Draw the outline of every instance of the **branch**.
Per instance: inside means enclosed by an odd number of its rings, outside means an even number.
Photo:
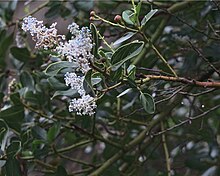
[[[187,123],[191,123],[192,121],[200,118],[206,115],[219,108],[220,108],[220,105],[218,105],[214,107],[203,113],[193,117],[189,117],[185,120],[180,123],[177,124],[171,127],[161,131],[155,134],[152,134],[153,137],[164,134],[165,133],[174,129],[183,125]]]
[[[164,150],[166,162],[167,171],[168,175],[166,176],[171,176],[171,171],[170,160],[169,153],[167,145],[166,138],[165,134],[162,134],[162,142]],[[164,125],[162,121],[161,124],[161,130],[164,131]]]
[[[139,81],[138,83],[142,83],[147,82],[151,80],[161,80],[175,82],[179,82],[185,84],[196,86],[202,87],[207,88],[205,87],[220,88],[220,82],[216,82],[214,81],[210,82],[206,82],[198,81],[193,79],[189,79],[182,77],[176,77],[166,76],[150,75],[142,75],[146,78],[144,79]]]

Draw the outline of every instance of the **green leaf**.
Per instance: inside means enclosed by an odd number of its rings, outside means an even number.
[[[74,68],[74,69],[78,67],[78,64],[74,62],[62,61],[58,62],[56,62],[51,64],[46,68],[44,72],[45,72],[45,74],[49,76],[53,76],[57,75],[59,71],[65,68]]]
[[[62,82],[55,77],[51,77],[47,79],[51,87],[56,90],[67,90],[68,88],[64,82]]]
[[[45,14],[44,16],[47,18],[49,18],[57,16],[60,12],[62,6],[61,3],[57,4],[57,3],[51,7]]]
[[[116,40],[113,44],[113,46],[116,46],[129,39],[134,35],[137,33],[132,32],[128,32],[126,33],[120,38]]]
[[[47,134],[47,138],[49,142],[50,143],[54,141],[58,135],[60,131],[61,125],[61,124],[62,123],[58,122],[54,124],[49,130]]]
[[[6,164],[6,160],[0,160],[0,168],[1,168]]]
[[[28,88],[28,89],[33,91],[35,87],[35,83],[33,78],[30,73],[26,71],[22,71],[21,76],[20,74],[20,79],[22,86]]]
[[[20,98],[20,94],[17,92],[15,93],[14,93],[10,95],[10,99],[13,103],[15,105],[22,105]]]
[[[90,25],[90,29],[92,33],[92,37],[94,45],[93,44],[92,52],[95,57],[95,58],[99,58],[98,51],[98,40],[99,42],[98,37],[98,33],[96,27],[92,22]]]
[[[143,106],[145,111],[150,114],[154,113],[155,109],[155,105],[154,100],[151,95],[147,93],[143,93],[141,92],[140,96],[140,100]]]
[[[132,91],[132,88],[129,88],[127,89],[118,95],[117,98],[123,97],[122,96],[127,94],[128,93]]]
[[[132,20],[132,18],[134,15],[134,13],[130,10],[126,10],[124,11],[123,11],[122,16],[123,20],[128,24],[133,25],[136,23]]]
[[[64,167],[59,165],[57,168],[55,175],[56,176],[68,176],[68,175]]]
[[[94,6],[94,0],[87,0],[85,4],[85,1],[76,1],[74,5],[75,8],[76,6],[76,8],[87,12],[91,10],[92,10],[92,9]]]
[[[1,151],[5,151],[6,144],[7,140],[7,136],[9,131],[8,126],[5,122],[4,120],[0,119],[0,141]]]
[[[8,36],[7,37],[3,36],[5,38],[1,40],[3,41],[0,41],[0,68],[5,68],[5,63],[6,65],[5,60],[5,59],[7,52],[7,51],[10,45],[12,44],[13,40],[13,36],[14,34],[13,33]]]
[[[90,69],[86,74],[84,79],[83,86],[87,93],[92,92],[94,96],[94,94],[95,94],[93,89],[92,80],[91,82],[92,76],[92,69]]]
[[[56,91],[52,97],[51,99],[52,99],[58,96],[63,96],[72,97],[72,98],[77,96],[78,94],[77,90],[73,89],[67,89],[69,90],[60,91]]]
[[[158,10],[159,9],[155,9],[153,10],[152,10],[146,15],[145,16],[142,20],[141,23],[141,27],[144,27],[146,24]]]
[[[144,45],[144,42],[140,41],[142,42],[134,41],[136,42],[129,43],[118,48],[114,54],[113,53],[111,61],[113,65],[112,66],[112,71],[116,71],[119,68],[127,61],[133,58],[139,54],[142,50]]]
[[[102,80],[102,78],[98,77],[94,78],[91,78],[91,82],[92,86],[99,84]]]
[[[31,57],[30,54],[29,50],[27,48],[23,48],[13,47],[10,49],[10,51],[14,58],[22,62],[27,62],[30,58]]]
[[[0,119],[2,119],[6,122],[8,126],[18,132],[20,132],[21,128],[21,125],[23,121],[24,117],[24,110],[23,106],[19,106],[15,105],[17,106],[12,106],[7,109],[0,111]]]
[[[138,20],[141,8],[142,2],[141,0],[136,7],[136,12],[137,20]]]
[[[16,156],[21,150],[21,142],[19,141],[13,141],[6,150],[7,158],[11,158],[11,159],[16,157]]]
[[[124,69],[120,68],[115,71],[111,71],[110,74],[111,80],[114,81],[118,82],[119,79],[121,79],[123,72],[123,70]]]
[[[46,141],[47,139],[47,134],[46,130],[38,126],[34,126],[32,129],[32,133],[35,138],[41,140]]]
[[[23,175],[21,173],[20,167],[20,164],[18,160],[14,158],[10,159],[7,159],[5,166],[6,176],[19,176]]]
[[[135,77],[136,71],[136,66],[135,65],[131,65],[127,68],[128,76],[129,78],[133,80],[135,80],[136,76]]]

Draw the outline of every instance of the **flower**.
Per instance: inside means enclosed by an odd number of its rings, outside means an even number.
[[[89,95],[82,95],[82,97],[77,99],[75,98],[71,100],[69,107],[69,112],[71,112],[75,110],[78,116],[79,115],[90,115],[90,116],[94,114],[94,112],[95,114],[94,109],[97,107],[95,103],[95,99]]]
[[[89,61],[93,59],[94,57],[91,53],[91,52],[93,45],[92,43],[90,30],[86,27],[82,27],[80,31],[78,24],[72,23],[72,24],[68,26],[68,28],[73,35],[71,39],[70,40],[60,44],[60,45],[56,47],[56,51],[62,56],[65,57],[71,62],[73,61],[78,63],[79,65],[79,69],[82,73],[86,73],[90,69],[89,65]]]
[[[73,89],[77,90],[80,95],[84,95],[85,93],[85,91],[83,87],[84,76],[77,76],[76,73],[72,72],[74,73],[70,73],[68,72],[64,75],[65,77],[64,79],[67,86],[69,86],[70,85],[72,89]]]
[[[47,27],[43,25],[43,21],[39,21],[35,18],[31,16],[30,16],[23,18],[22,28],[25,32],[29,31],[32,36],[34,41],[36,41],[36,48],[43,48],[46,50],[55,46],[59,44],[60,40],[64,40],[65,38],[65,36],[61,35],[57,35],[57,29],[55,28],[57,24],[58,23],[53,23],[48,29]]]
[[[90,96],[89,94],[86,94],[86,90],[84,89],[83,84],[86,72],[91,69],[89,62],[95,57],[91,53],[92,47],[93,47],[90,30],[86,27],[81,28],[75,23],[73,23],[67,27],[72,35],[71,40],[65,41],[65,36],[59,35],[57,33],[56,24],[58,23],[54,23],[48,28],[43,25],[43,21],[39,21],[33,17],[29,16],[23,19],[22,29],[27,32],[28,30],[36,42],[36,47],[39,48],[41,47],[45,49],[54,49],[61,57],[65,58],[70,62],[75,62],[80,66],[73,72],[68,72],[64,75],[64,79],[66,86],[70,86],[72,90],[73,89],[77,90],[80,96],[81,97],[72,99],[69,105],[69,112],[75,111],[79,115],[93,115],[96,107],[95,98]],[[76,75],[80,73],[80,76]]]

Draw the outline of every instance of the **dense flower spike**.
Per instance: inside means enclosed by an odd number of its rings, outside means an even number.
[[[26,33],[28,30],[33,37],[33,40],[36,41],[36,48],[38,48],[42,47],[47,50],[47,49],[52,48],[60,43],[58,43],[61,39],[64,40],[65,38],[65,36],[61,35],[57,35],[57,29],[55,28],[57,23],[53,23],[48,29],[47,27],[43,25],[43,21],[39,21],[35,18],[30,16],[23,18],[22,30],[23,29]]]
[[[76,75],[76,73],[71,73],[67,72],[65,75],[64,81],[65,80],[67,86],[69,86],[70,85],[72,89],[73,89],[77,90],[80,95],[84,95],[85,93],[85,91],[83,87],[84,76],[80,76],[82,77]]]
[[[94,114],[94,109],[98,106],[96,106],[94,98],[89,95],[83,95],[82,97],[77,99],[75,98],[71,101],[69,107],[69,111],[71,112],[75,110],[76,110],[78,115],[90,115],[90,116]]]
[[[92,43],[91,36],[89,29],[86,27],[82,27],[81,30],[80,30],[78,25],[76,23],[72,23],[72,24],[68,26],[68,28],[73,36],[72,36],[71,40],[68,41],[56,47],[57,52],[62,56],[65,57],[71,62],[73,61],[78,63],[80,68],[78,69],[84,73],[85,73],[90,69],[89,65],[89,61],[93,59],[94,56],[91,53],[92,47],[93,47]]]
[[[91,69],[89,65],[89,61],[93,59],[94,57],[91,52],[93,45],[92,43],[90,30],[86,27],[81,28],[75,23],[73,23],[67,27],[72,35],[70,41],[64,41],[66,36],[59,35],[57,34],[56,23],[54,23],[48,28],[44,26],[42,21],[35,20],[37,19],[30,16],[23,19],[22,29],[27,32],[28,30],[33,37],[36,42],[36,47],[38,48],[42,47],[45,49],[53,49],[61,56],[66,59],[70,62],[75,62],[80,66],[76,71],[84,74]],[[77,90],[81,98],[75,98],[70,102],[69,109],[70,112],[75,111],[79,115],[92,115],[95,113],[94,110],[96,107],[95,98],[87,94],[83,86],[84,76],[79,76],[74,72],[71,73],[67,72],[64,76],[65,83],[73,89]]]

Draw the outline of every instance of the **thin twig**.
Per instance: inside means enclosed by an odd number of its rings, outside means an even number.
[[[214,107],[203,113],[193,117],[189,117],[185,120],[171,127],[166,129],[154,134],[151,135],[154,137],[160,135],[161,135],[176,128],[188,123],[191,123],[192,121],[200,118],[203,117],[208,114],[219,108],[220,108],[220,105],[218,105]]]
[[[209,63],[209,60],[204,56],[200,50],[193,45],[191,41],[188,41],[188,42],[193,50],[197,53],[199,57],[201,57],[214,71],[215,69],[216,74],[217,72],[219,76],[220,75],[220,71],[216,68],[215,67],[210,61]]]
[[[169,153],[167,145],[166,138],[165,134],[162,134],[162,142],[164,150],[166,162],[167,174],[168,172],[167,176],[171,176],[171,169],[170,160]],[[162,121],[161,124],[161,130],[164,131],[164,125]]]

